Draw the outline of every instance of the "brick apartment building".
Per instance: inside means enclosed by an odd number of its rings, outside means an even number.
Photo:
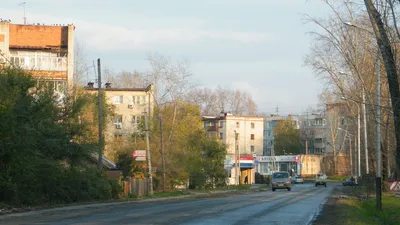
[[[34,78],[52,86],[56,91],[65,91],[67,87],[73,86],[74,58],[74,24],[64,26],[56,25],[52,26],[36,24],[13,24],[7,21],[0,21],[0,63],[4,65],[10,64],[21,68],[30,72]]]

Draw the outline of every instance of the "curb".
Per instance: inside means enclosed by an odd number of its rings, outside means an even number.
[[[66,206],[53,208],[36,210],[24,212],[4,214],[5,215],[0,215],[0,221],[7,219],[18,217],[22,217],[31,216],[41,215],[47,213],[58,212],[72,210],[77,210],[93,208],[98,208],[102,207],[119,205],[136,203],[147,202],[153,202],[162,201],[175,200],[203,196],[236,192],[252,192],[256,190],[226,190],[224,191],[216,191],[212,192],[212,191],[204,193],[205,192],[199,193],[193,193],[186,195],[169,197],[157,198],[144,199],[113,202],[105,203],[98,203],[86,204],[70,206]]]
[[[319,206],[317,206],[312,217],[311,216],[307,225],[312,225],[316,220],[320,213],[322,212],[324,204],[326,203],[329,197],[326,199],[322,202],[321,202]]]

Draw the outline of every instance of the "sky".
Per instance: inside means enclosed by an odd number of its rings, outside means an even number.
[[[315,107],[318,103],[318,96],[324,85],[315,76],[310,68],[304,65],[304,59],[309,50],[313,39],[307,32],[319,29],[316,25],[305,23],[303,19],[305,14],[317,17],[325,17],[330,14],[329,8],[320,0],[169,0],[26,0],[25,9],[28,23],[55,24],[72,24],[76,25],[75,38],[84,48],[88,62],[101,58],[102,66],[117,71],[146,71],[151,68],[146,59],[148,54],[156,53],[178,60],[183,58],[189,61],[194,83],[201,87],[220,87],[233,88],[250,92],[257,104],[260,112],[275,113],[278,106],[278,114],[301,113],[310,107]],[[23,23],[24,9],[20,4],[25,0],[0,0],[0,18],[11,19],[12,23]]]

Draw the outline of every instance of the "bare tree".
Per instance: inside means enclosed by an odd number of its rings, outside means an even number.
[[[207,88],[199,89],[195,89],[188,93],[186,97],[187,101],[197,104],[200,106],[202,114],[205,115],[215,115],[221,112],[228,112],[232,113],[236,115],[247,115],[252,116],[257,115],[257,105],[253,99],[250,93],[239,90],[235,90],[226,88],[218,87],[214,89]]]
[[[148,86],[149,84],[147,83],[145,75],[136,71],[130,72],[126,71],[122,71],[115,75],[113,75],[111,70],[107,69],[105,73],[107,75],[107,79],[106,80],[111,83],[113,87],[122,88],[142,88]]]
[[[376,90],[375,74],[376,66],[375,61],[377,53],[381,51],[375,43],[375,35],[372,31],[368,14],[360,5],[350,1],[335,1],[323,0],[331,7],[333,14],[327,19],[317,19],[306,15],[307,21],[317,24],[323,30],[318,32],[310,32],[315,36],[315,41],[310,53],[306,58],[305,62],[308,66],[312,67],[315,72],[327,85],[327,89],[337,96],[338,101],[340,101],[339,97],[344,96],[357,104],[366,103],[366,107],[369,123],[367,123],[367,129],[369,132],[370,143],[374,142],[374,129],[368,129],[368,126],[374,126],[376,117],[375,110],[376,102],[375,98]],[[395,63],[399,64],[396,58],[399,54],[397,45],[392,43],[398,39],[396,26],[389,24],[387,13],[390,7],[382,8],[384,16],[385,27],[392,46]],[[387,108],[392,105],[393,97],[389,91],[389,79],[382,79],[382,106]],[[373,153],[374,146],[370,147],[369,158],[373,160],[375,156]],[[356,112],[355,104],[351,103],[349,106],[354,116]],[[381,129],[385,129],[386,117],[381,118]],[[366,94],[366,100],[362,100],[362,89]],[[389,118],[390,123],[396,124],[393,118]],[[394,133],[398,133],[395,129],[389,130]],[[356,124],[354,120],[352,124]],[[384,133],[388,135],[392,136],[388,133]]]
[[[74,84],[77,85],[83,85],[86,80],[84,78],[88,73],[88,68],[86,50],[83,43],[76,39],[74,49]]]
[[[370,20],[376,39],[378,45],[384,62],[390,94],[393,111],[393,122],[395,131],[396,143],[396,151],[395,155],[396,167],[396,176],[400,176],[400,110],[400,93],[398,77],[398,70],[395,56],[393,52],[392,44],[389,37],[389,33],[387,30],[388,24],[383,23],[385,22],[382,18],[380,13],[372,2],[371,0],[364,0],[364,1]],[[395,9],[391,1],[392,0],[388,0],[390,3],[391,11],[393,16],[394,24],[395,29],[399,40],[400,36],[397,28]]]

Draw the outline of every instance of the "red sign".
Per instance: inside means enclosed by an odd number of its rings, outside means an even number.
[[[297,163],[299,160],[299,156],[297,154],[295,157],[295,162]]]
[[[135,150],[134,152],[133,150],[132,157],[137,161],[145,161],[146,159],[146,150]]]
[[[241,160],[254,160],[253,156],[249,156],[245,155],[242,156],[241,154],[240,159]]]

